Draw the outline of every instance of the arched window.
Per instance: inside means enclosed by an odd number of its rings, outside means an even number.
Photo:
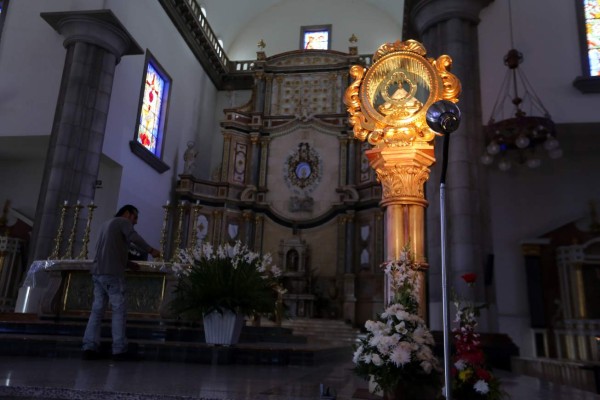
[[[138,117],[134,139],[130,144],[132,152],[137,155],[152,166],[156,170],[161,173],[170,168],[162,161],[163,140],[166,124],[171,79],[148,50],[146,56],[145,68],[142,83],[138,113]]]
[[[576,0],[579,26],[581,54],[582,76],[575,79],[574,86],[584,93],[600,93],[600,0]]]

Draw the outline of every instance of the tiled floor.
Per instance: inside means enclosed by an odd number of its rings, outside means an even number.
[[[290,399],[319,399],[321,383],[337,394],[337,399],[344,400],[369,398],[364,381],[354,376],[351,363],[334,364],[311,367],[290,366],[282,367],[243,365],[217,366],[168,362],[164,363],[145,361],[116,363],[108,360],[92,361],[82,361],[78,359],[57,359],[26,357],[12,357],[0,356],[0,399],[115,399],[124,400],[147,399],[230,399],[234,400],[249,399],[271,400]],[[545,382],[529,377],[517,376],[499,371],[505,389],[514,400],[600,400],[599,395]]]

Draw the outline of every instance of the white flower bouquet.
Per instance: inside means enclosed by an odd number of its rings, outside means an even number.
[[[385,263],[383,267],[394,292],[393,302],[379,315],[377,320],[370,320],[365,323],[366,335],[360,342],[354,353],[355,373],[366,379],[373,379],[379,388],[385,393],[402,391],[408,399],[416,399],[425,392],[439,394],[441,387],[441,372],[432,350],[434,340],[424,321],[417,315],[418,305],[416,295],[418,288],[418,265],[412,261],[409,251],[405,248],[399,260]],[[424,388],[431,389],[427,392]]]
[[[220,245],[215,247],[209,243],[201,243],[190,252],[182,249],[179,254],[180,263],[190,268],[181,268],[182,273],[179,277],[171,307],[175,312],[191,319],[199,319],[204,315],[214,311],[222,312],[226,310],[247,315],[272,312],[275,307],[277,292],[280,288],[278,280],[281,274],[280,269],[273,265],[270,254],[261,255],[252,251],[245,245],[238,241],[234,246],[227,244]]]

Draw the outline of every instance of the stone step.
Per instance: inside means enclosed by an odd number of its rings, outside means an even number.
[[[303,319],[299,318],[297,319],[286,320],[282,322],[282,327],[291,328],[295,335],[301,335],[306,337],[309,342],[345,343],[355,343],[361,331],[354,328],[345,322],[340,320],[314,319]]]

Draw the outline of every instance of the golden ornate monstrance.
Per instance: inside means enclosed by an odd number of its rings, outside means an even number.
[[[390,260],[399,259],[401,251],[408,244],[412,254],[424,273],[428,265],[424,255],[425,208],[428,203],[424,195],[424,185],[429,177],[430,167],[435,161],[434,150],[434,139],[437,133],[428,126],[426,116],[429,107],[440,99],[456,103],[461,90],[459,79],[449,72],[452,62],[449,56],[443,55],[435,59],[426,57],[426,50],[422,44],[413,40],[383,44],[373,56],[373,65],[369,68],[357,65],[351,66],[350,73],[354,80],[345,92],[345,102],[355,137],[362,141],[367,140],[373,147],[365,153],[381,184],[383,191],[381,204],[386,210],[386,230],[385,235],[386,257]],[[419,296],[420,314],[425,317],[425,278],[423,272],[420,276],[420,291]],[[386,294],[386,303],[392,294]]]

